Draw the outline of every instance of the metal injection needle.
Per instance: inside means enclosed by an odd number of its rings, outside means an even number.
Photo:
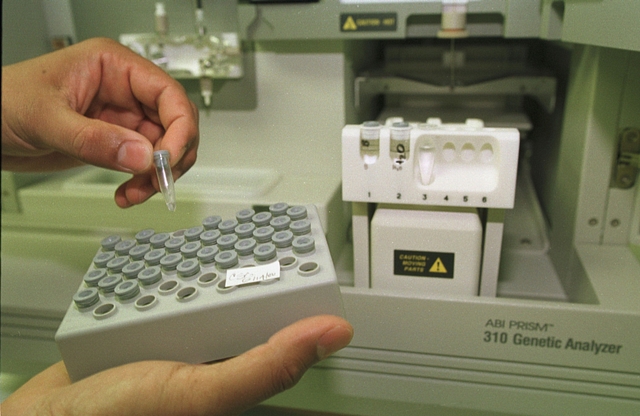
[[[175,211],[176,205],[174,186],[174,182],[169,161],[169,152],[165,150],[154,151],[154,162],[158,179],[159,186],[162,194],[163,194],[165,202],[169,211]]]

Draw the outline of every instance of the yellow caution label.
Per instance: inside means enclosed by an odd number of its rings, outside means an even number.
[[[342,26],[342,30],[345,31],[354,31],[358,29],[358,28],[352,16],[348,16],[343,25]]]
[[[382,31],[397,31],[397,13],[342,13],[340,16],[340,31],[345,32]]]
[[[436,278],[445,278],[450,279],[454,278],[454,273],[455,253],[406,250],[394,250],[394,275],[399,276],[429,277]]]
[[[429,270],[429,272],[434,273],[447,273],[447,270],[444,264],[440,258],[441,257],[438,257],[433,264]]]

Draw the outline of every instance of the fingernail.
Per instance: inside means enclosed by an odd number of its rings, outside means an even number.
[[[342,326],[336,326],[322,335],[318,340],[317,345],[317,355],[320,360],[326,358],[349,344],[353,336],[353,329]]]
[[[120,146],[118,150],[117,161],[121,169],[134,173],[141,172],[148,168],[151,160],[151,155],[150,146],[147,146],[143,143],[132,141],[125,141]]]

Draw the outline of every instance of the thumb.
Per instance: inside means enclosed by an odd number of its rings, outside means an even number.
[[[200,367],[203,379],[199,385],[212,386],[214,379],[218,381],[223,380],[223,384],[217,393],[216,403],[206,403],[205,407],[215,404],[215,408],[206,408],[204,413],[227,414],[235,414],[254,406],[272,396],[294,386],[311,366],[349,344],[353,336],[353,327],[342,318],[326,315],[303,319],[283,329],[271,337],[269,341],[239,356],[216,365]]]
[[[85,163],[115,170],[138,174],[146,171],[151,167],[153,148],[148,139],[138,132],[97,119],[88,118],[70,109],[61,114],[62,120],[57,121],[58,130],[52,129],[49,141],[51,146],[58,147],[59,151]]]

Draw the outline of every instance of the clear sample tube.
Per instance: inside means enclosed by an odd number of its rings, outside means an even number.
[[[405,122],[394,122],[391,128],[390,135],[390,154],[395,163],[402,163],[402,161],[409,158],[410,150],[410,136],[411,126]]]
[[[169,152],[165,150],[154,151],[154,162],[158,179],[160,190],[163,195],[166,204],[169,211],[175,211],[176,207],[174,184],[169,158]]]
[[[360,130],[360,152],[366,166],[373,164],[377,161],[379,154],[380,133],[381,127],[379,123],[375,121],[369,121],[362,124]]]

